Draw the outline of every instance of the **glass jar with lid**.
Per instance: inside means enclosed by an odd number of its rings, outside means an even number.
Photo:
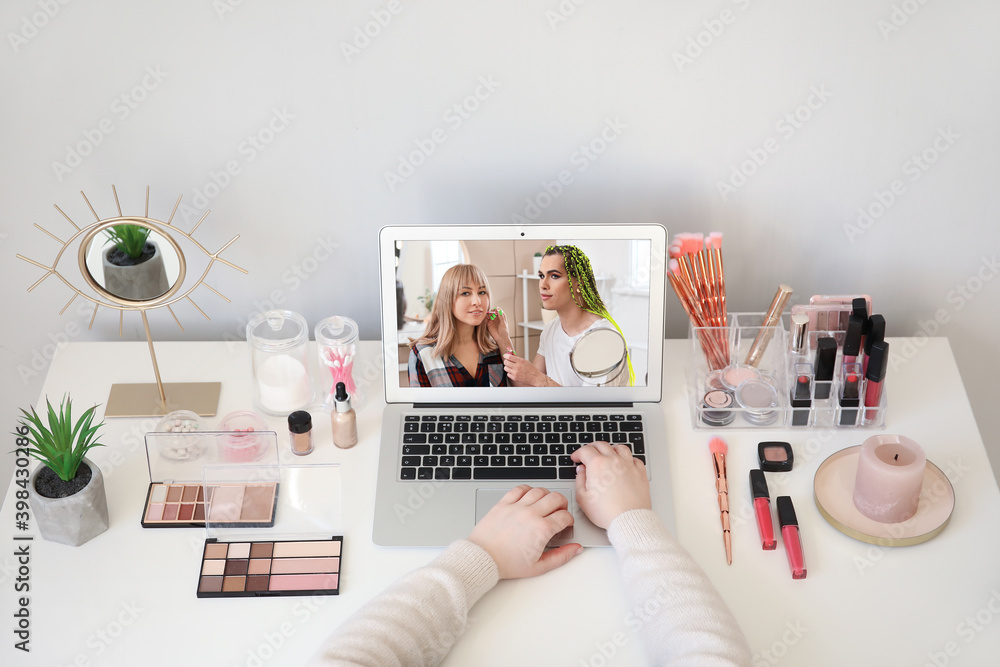
[[[299,314],[286,310],[273,310],[258,313],[247,323],[246,336],[251,348],[251,357],[254,380],[254,400],[258,408],[271,415],[285,415],[305,407],[312,401],[314,394],[307,355],[308,343],[308,326],[306,320]]]
[[[340,316],[331,316],[319,322],[315,328],[315,335],[319,357],[319,372],[321,376],[320,385],[324,404],[333,409],[335,404],[336,383],[343,382],[348,393],[354,400],[356,406],[361,398],[353,377],[353,369],[357,351],[358,325],[352,318]]]

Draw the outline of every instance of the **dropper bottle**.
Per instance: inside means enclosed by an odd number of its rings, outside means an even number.
[[[358,440],[356,414],[351,405],[351,401],[343,382],[337,382],[334,399],[335,408],[331,415],[332,438],[335,446],[346,449],[355,446]]]

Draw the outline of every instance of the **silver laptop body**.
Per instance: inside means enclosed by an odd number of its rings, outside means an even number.
[[[573,479],[402,479],[406,421],[440,417],[451,420],[550,419],[542,415],[568,415],[642,421],[648,469],[656,471],[654,509],[672,530],[673,510],[661,400],[667,230],[658,224],[576,224],[572,225],[446,226],[394,226],[382,228],[379,239],[383,354],[386,408],[383,412],[373,534],[374,543],[384,546],[444,546],[467,536],[476,523],[508,490],[522,483],[558,491],[567,496],[576,524],[553,539],[552,545],[577,542],[587,546],[608,545],[605,531],[593,525],[576,505]],[[635,373],[634,386],[526,387],[409,387],[406,377],[407,341],[420,335],[422,326],[412,314],[434,294],[441,272],[453,263],[476,263],[487,274],[493,298],[490,305],[503,307],[520,355],[527,340],[529,361],[537,350],[537,334],[542,327],[534,255],[552,243],[576,245],[588,255],[598,279],[599,293],[626,337]]]

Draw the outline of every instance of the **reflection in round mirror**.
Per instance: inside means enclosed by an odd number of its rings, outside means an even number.
[[[599,328],[584,333],[576,342],[570,354],[571,365],[579,377],[587,383],[596,384],[606,384],[619,375],[627,366],[627,349],[625,341],[619,332],[613,329]]]
[[[177,249],[173,241],[158,231],[150,229],[147,237],[141,239],[141,225],[121,224],[103,230],[90,238],[86,248],[86,269],[93,281],[112,296],[121,299],[138,302],[156,299],[167,293],[180,279],[181,264]],[[108,232],[112,229],[120,231],[116,239]]]

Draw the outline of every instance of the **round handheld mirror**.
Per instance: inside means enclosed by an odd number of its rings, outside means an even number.
[[[585,332],[575,343],[570,353],[570,362],[575,372],[585,383],[594,384],[596,379],[606,383],[612,380],[626,368],[627,350],[625,340],[619,332],[613,329],[601,328]]]

